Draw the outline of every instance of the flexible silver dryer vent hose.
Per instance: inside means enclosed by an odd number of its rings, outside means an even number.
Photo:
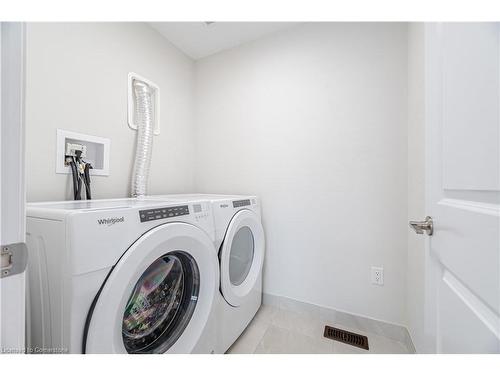
[[[133,84],[135,96],[135,121],[137,125],[137,140],[135,157],[131,185],[131,197],[141,197],[146,195],[151,161],[153,137],[153,130],[154,114],[152,102],[152,94],[149,86],[143,82],[135,80]]]

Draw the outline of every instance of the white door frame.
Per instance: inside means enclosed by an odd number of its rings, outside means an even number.
[[[11,260],[13,265],[6,269],[2,269],[2,276],[0,280],[0,352],[24,353],[25,348],[25,270],[26,262],[25,231],[25,138],[24,115],[25,69],[25,24],[5,22],[0,24],[0,84],[0,126],[0,236],[1,250],[5,255],[2,260]]]
[[[424,51],[425,56],[424,61],[424,72],[425,82],[424,86],[425,130],[425,179],[426,183],[425,192],[425,210],[426,214],[433,211],[428,196],[434,196],[434,193],[429,185],[429,181],[433,180],[437,177],[432,175],[436,172],[432,166],[436,163],[441,163],[441,160],[434,160],[434,153],[430,151],[435,147],[433,142],[439,142],[440,133],[438,127],[436,127],[436,116],[439,116],[440,110],[435,108],[437,98],[440,94],[435,92],[435,87],[432,83],[440,79],[440,72],[437,66],[437,40],[435,35],[438,25],[435,23],[426,23],[424,29],[424,42],[425,46]],[[432,258],[431,251],[430,237],[425,235],[425,296],[424,317],[425,341],[423,345],[426,353],[437,353],[436,340],[437,323],[435,313],[436,290],[437,280],[434,279],[438,274],[438,270]]]

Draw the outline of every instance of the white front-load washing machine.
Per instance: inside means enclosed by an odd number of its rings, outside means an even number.
[[[27,204],[27,243],[29,251],[29,312],[28,347],[30,352],[109,353],[212,353],[217,351],[215,318],[219,283],[219,265],[213,241],[214,231],[209,202],[187,203],[156,200],[120,199],[113,200],[71,201]]]
[[[218,252],[220,265],[219,310],[217,317],[221,323],[217,325],[218,337],[217,352],[225,352],[233,344],[256,314],[261,305],[262,299],[262,271],[265,252],[265,243],[264,232],[261,221],[260,199],[254,196],[195,194],[180,194],[176,195],[153,196],[148,199],[155,199],[159,198],[186,202],[209,201],[211,205],[215,228],[214,244]]]

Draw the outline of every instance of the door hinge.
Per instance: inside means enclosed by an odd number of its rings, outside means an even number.
[[[14,243],[16,244],[3,245],[1,246],[0,259],[0,278],[11,276],[16,274],[21,273],[26,269],[27,261],[27,248],[25,243]]]

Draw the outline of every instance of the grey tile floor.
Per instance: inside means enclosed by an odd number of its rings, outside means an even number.
[[[363,332],[359,330],[333,323],[309,313],[300,313],[284,310],[268,305],[263,305],[247,328],[227,352],[229,354],[249,354],[253,353],[260,354],[336,354],[406,354],[411,353],[404,343],[375,334]],[[358,333],[368,336],[370,350],[366,350],[328,339],[323,337],[324,328],[326,324]]]

